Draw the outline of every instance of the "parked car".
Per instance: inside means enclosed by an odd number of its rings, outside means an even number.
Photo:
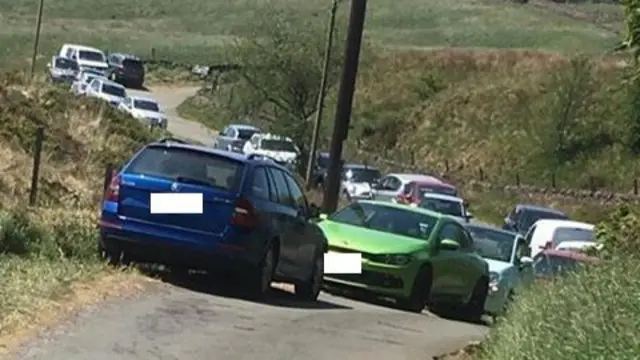
[[[405,191],[405,186],[413,182],[418,183],[431,183],[438,186],[444,184],[438,179],[432,176],[420,174],[392,173],[393,174],[388,174],[382,177],[377,183],[373,184],[373,198],[376,200],[398,202],[399,196]]]
[[[567,220],[559,220],[543,219],[535,222],[528,231],[525,238],[530,247],[531,255],[534,256],[543,250],[548,249],[556,249],[558,248],[580,250],[592,246],[597,246],[595,239],[595,225],[582,222]]]
[[[80,69],[94,69],[104,71],[108,69],[108,66],[104,52],[96,48],[83,45],[71,44],[64,44],[59,51],[58,56],[67,58],[68,59],[76,61]]]
[[[559,219],[564,220],[569,219],[568,215],[561,211],[547,207],[529,204],[517,204],[509,214],[505,217],[503,229],[510,231],[514,231],[522,235],[524,235],[537,220],[544,219]]]
[[[214,148],[237,152],[243,152],[243,148],[245,144],[254,134],[261,133],[260,129],[250,125],[240,124],[232,124],[229,125],[219,132],[214,141]]]
[[[50,80],[55,83],[67,83],[71,84],[74,80],[77,75],[79,68],[77,62],[69,59],[57,56],[53,56],[51,60],[47,65],[49,72]]]
[[[377,168],[366,165],[358,164],[344,164],[342,168],[340,188],[340,192],[346,199],[350,201],[354,199],[370,199],[373,197],[372,190],[372,184],[378,181],[382,174]]]
[[[419,203],[411,203],[410,206],[412,206],[427,209],[446,215],[452,216],[464,221],[468,221],[473,218],[473,214],[467,209],[465,201],[459,197],[434,193],[425,193]]]
[[[533,260],[527,256],[528,248],[524,238],[516,233],[496,228],[490,225],[474,222],[466,226],[473,238],[475,251],[488,263],[490,274],[489,292],[485,305],[485,312],[494,316],[501,314],[507,307],[521,287],[534,283]]]
[[[119,109],[129,114],[133,117],[151,126],[157,126],[163,129],[167,129],[168,124],[168,120],[164,112],[161,110],[159,105],[155,99],[137,96],[127,96],[123,101],[118,104],[118,109]]]
[[[123,53],[110,53],[107,57],[107,63],[110,70],[109,79],[125,86],[138,88],[142,88],[145,80],[145,69],[142,60],[135,55]]]
[[[362,255],[361,274],[325,274],[325,282],[365,291],[373,294],[396,299],[398,305],[409,311],[421,312],[427,303],[436,307],[446,304],[448,308],[457,307],[461,313],[470,319],[478,319],[484,312],[484,305],[488,290],[489,272],[487,263],[473,251],[473,240],[467,230],[455,219],[432,211],[386,202],[361,200],[353,202],[330,216],[321,215],[320,227],[329,241],[329,252],[344,253],[358,253]]]
[[[559,276],[563,276],[570,272],[577,270],[582,266],[590,266],[598,264],[600,261],[598,258],[578,252],[566,250],[547,249],[537,254],[533,259],[533,267],[536,279],[544,281],[553,279]]]
[[[324,268],[324,255],[328,245],[323,233],[312,219],[317,216],[317,209],[309,204],[301,187],[288,170],[270,161],[257,160],[251,156],[166,140],[148,144],[135,154],[113,178],[104,196],[99,226],[100,232],[99,249],[104,256],[113,261],[121,258],[132,261],[161,263],[173,268],[233,271],[244,279],[241,283],[253,296],[260,297],[266,293],[272,281],[294,282],[296,295],[302,299],[315,300],[319,294]],[[177,214],[151,213],[153,193],[202,194],[201,213]]]
[[[435,177],[429,177],[418,181],[411,181],[404,185],[402,192],[397,195],[396,202],[410,204],[418,204],[424,195],[432,193],[447,195],[456,197],[460,196],[457,188],[453,185],[445,182]]]
[[[91,81],[95,78],[102,78],[106,80],[104,72],[96,70],[90,69],[86,69],[80,71],[77,75],[75,81],[71,85],[70,91],[75,94],[80,95],[84,95],[86,92],[86,88]]]
[[[268,133],[255,133],[250,137],[249,141],[246,141],[243,147],[243,153],[248,154],[264,155],[276,160],[281,165],[291,169],[297,167],[300,151],[294,143],[291,138]]]
[[[324,187],[324,186],[328,171],[330,154],[325,152],[321,152],[316,154],[313,175],[314,182],[313,183],[316,188],[320,187]]]
[[[111,105],[116,106],[127,97],[126,89],[121,85],[104,78],[96,77],[86,86],[85,95],[103,100],[109,102]]]

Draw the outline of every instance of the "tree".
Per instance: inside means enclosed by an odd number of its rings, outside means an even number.
[[[311,115],[316,111],[316,103],[321,81],[323,56],[326,44],[327,18],[299,9],[266,7],[257,11],[260,15],[256,22],[250,25],[247,35],[229,45],[227,53],[229,61],[239,65],[239,80],[233,84],[234,101],[233,110],[236,117],[253,123],[268,131],[291,137],[300,148],[305,159],[308,153],[312,127]],[[340,30],[343,29],[344,19],[338,19],[327,81],[328,89],[336,83],[342,62],[344,41]],[[327,1],[326,11],[330,11],[331,2]]]

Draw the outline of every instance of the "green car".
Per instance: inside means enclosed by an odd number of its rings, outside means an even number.
[[[325,271],[324,282],[362,290],[380,296],[394,298],[399,306],[413,312],[421,312],[427,304],[438,308],[442,305],[450,309],[459,309],[464,317],[477,321],[484,312],[484,305],[488,290],[489,272],[487,263],[475,253],[471,235],[455,218],[428,210],[388,202],[363,200],[352,203],[329,216],[322,215],[319,224],[329,242],[329,253],[361,253],[361,274],[329,274]]]

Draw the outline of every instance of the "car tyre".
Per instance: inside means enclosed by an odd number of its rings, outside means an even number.
[[[482,317],[485,313],[484,309],[484,305],[488,294],[488,290],[489,280],[485,277],[481,277],[476,283],[472,294],[468,302],[464,307],[464,316],[468,321],[475,322],[480,322]]]
[[[110,265],[113,266],[117,266],[122,264],[124,259],[123,252],[119,249],[113,244],[110,244],[108,240],[102,239],[98,244],[98,255]]]
[[[404,310],[416,313],[421,313],[426,306],[428,301],[431,287],[431,275],[429,269],[425,267],[418,275],[415,279],[413,284],[411,293],[409,298],[397,299],[397,305]]]
[[[276,259],[273,244],[270,243],[262,259],[248,280],[248,296],[257,301],[263,299],[270,289],[274,271],[275,269],[275,261]]]
[[[324,253],[319,253],[321,254],[316,255],[313,266],[312,272],[309,279],[304,282],[300,282],[295,284],[295,295],[302,300],[309,301],[316,301],[320,293],[323,284],[324,268]]]

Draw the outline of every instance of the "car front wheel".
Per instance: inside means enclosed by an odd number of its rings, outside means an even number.
[[[481,320],[482,315],[484,315],[484,305],[488,294],[488,290],[489,280],[485,277],[481,277],[476,283],[474,287],[473,292],[469,300],[465,305],[463,309],[464,313],[464,317],[468,320],[473,322],[477,322]]]
[[[427,304],[429,297],[431,286],[431,275],[428,268],[424,268],[416,277],[409,298],[397,299],[397,305],[404,310],[420,314]]]
[[[249,294],[250,297],[257,300],[261,300],[266,294],[269,291],[275,267],[275,256],[273,244],[270,243],[266,252],[265,253],[263,258],[254,271],[249,277],[247,285]]]

